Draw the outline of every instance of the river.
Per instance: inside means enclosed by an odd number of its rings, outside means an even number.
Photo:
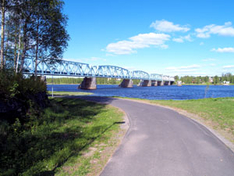
[[[47,85],[47,90],[50,91],[52,90],[52,86],[54,91],[58,91],[81,92],[89,92],[96,96],[117,96],[134,98],[138,98],[156,100],[175,100],[198,99],[208,98],[227,97],[234,97],[234,86],[224,86],[220,85],[216,86],[212,85],[208,86],[202,85],[184,85],[180,87],[174,85],[172,86],[168,86],[146,87],[139,87],[135,86],[132,88],[121,88],[117,86],[119,85],[97,85],[97,89],[95,90],[85,90],[77,89],[78,85],[51,85]]]

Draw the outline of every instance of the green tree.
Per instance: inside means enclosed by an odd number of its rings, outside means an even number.
[[[213,79],[214,86],[215,84],[216,86],[219,82],[219,77],[216,75]]]

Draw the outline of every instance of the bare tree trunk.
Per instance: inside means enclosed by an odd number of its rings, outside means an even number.
[[[6,35],[5,40],[7,41],[6,44],[3,44],[7,46],[4,46],[4,51],[5,49],[4,54],[4,65],[3,63],[4,67],[6,66],[6,62],[9,56],[8,55],[9,46],[9,42],[8,42],[10,37],[10,33],[9,30],[4,31],[7,32]]]
[[[21,29],[19,26],[19,43],[18,54],[16,62],[16,74],[18,71],[19,60],[21,49]]]
[[[22,72],[23,70],[24,62],[27,49],[27,35],[26,37],[27,33],[27,21],[26,19],[23,29],[23,50],[21,58],[21,63],[19,72]]]
[[[14,49],[14,69],[16,73],[16,71],[17,57],[17,31],[15,31],[15,36]]]
[[[37,76],[37,72],[38,58],[38,54],[39,40],[39,20],[38,18],[37,30],[36,43],[36,49],[35,53],[36,51],[35,56],[35,76]]]
[[[2,10],[1,8],[2,13],[2,17],[1,28],[1,49],[0,53],[1,63],[1,69],[5,68],[4,67],[4,37],[5,33],[4,35],[5,31],[5,0],[2,0],[2,5],[1,3],[2,7]]]

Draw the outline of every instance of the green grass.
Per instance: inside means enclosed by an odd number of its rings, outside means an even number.
[[[53,95],[66,96],[73,96],[88,95],[92,95],[92,93],[84,92],[73,92],[59,91],[53,91]],[[48,94],[51,95],[52,95],[52,91],[48,91]]]
[[[76,99],[55,98],[57,99],[51,99],[51,106],[47,108],[39,120],[30,122],[28,130],[21,130],[20,124],[16,124],[14,128],[17,131],[8,135],[6,141],[6,148],[0,155],[1,156],[0,175],[85,175],[91,171],[92,165],[91,161],[100,157],[100,151],[104,150],[106,146],[113,145],[110,140],[114,136],[117,134],[120,128],[118,124],[122,121],[123,114],[116,109],[108,106]],[[91,146],[97,149],[91,156],[85,156],[84,154],[89,152]]]

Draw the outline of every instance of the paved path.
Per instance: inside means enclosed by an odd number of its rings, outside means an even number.
[[[215,136],[203,126],[188,118],[174,111],[160,107],[132,101],[102,97],[86,97],[86,99],[107,103],[122,109],[128,116],[130,123],[129,129],[121,144],[101,174],[101,176],[191,176],[234,176],[234,153],[228,148]]]

